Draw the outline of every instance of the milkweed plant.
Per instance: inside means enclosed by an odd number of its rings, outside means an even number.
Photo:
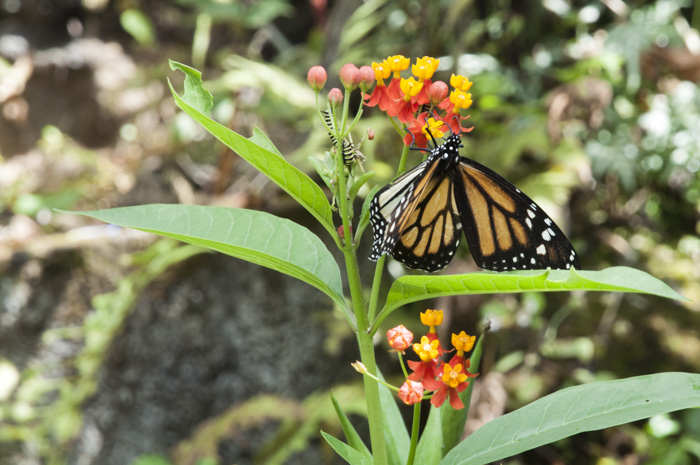
[[[262,265],[302,280],[326,294],[343,314],[357,337],[360,359],[352,366],[362,374],[369,427],[369,444],[362,439],[334,399],[344,435],[344,440],[322,432],[323,437],[344,460],[353,465],[456,464],[486,464],[585,431],[601,429],[677,410],[700,406],[700,374],[665,373],[580,385],[561,390],[487,423],[462,441],[473,383],[479,383],[478,370],[489,322],[451,335],[450,346],[439,338],[436,329],[443,321],[442,310],[427,310],[415,316],[429,329],[416,337],[403,325],[384,329],[383,322],[390,313],[410,303],[450,295],[538,292],[564,292],[576,290],[644,293],[677,300],[685,299],[664,283],[641,271],[621,266],[597,271],[539,269],[502,272],[485,271],[463,274],[407,274],[392,281],[387,295],[379,295],[386,255],[378,257],[373,276],[361,276],[359,246],[370,223],[370,203],[380,186],[373,186],[358,213],[353,206],[364,186],[372,183],[374,173],[360,150],[362,143],[372,143],[373,131],[351,137],[365,111],[383,112],[389,119],[404,150],[394,158],[397,176],[404,172],[410,161],[411,148],[423,148],[448,134],[467,134],[472,82],[467,77],[453,74],[448,83],[432,79],[441,61],[430,57],[418,58],[413,65],[404,56],[393,56],[371,66],[344,65],[339,74],[343,89],[334,88],[325,93],[327,70],[317,65],[308,70],[307,81],[316,93],[317,118],[329,134],[330,147],[324,163],[316,159],[313,164],[324,183],[325,189],[284,157],[265,134],[256,127],[251,137],[244,137],[211,118],[212,95],[204,88],[200,71],[172,61],[171,68],[185,74],[183,94],[170,87],[177,106],[272,181],[313,215],[343,257],[339,264],[321,239],[304,226],[268,213],[245,209],[184,205],[146,205],[76,213],[118,225],[163,235]],[[396,355],[403,374],[400,382],[386,382],[376,362],[375,351],[386,350],[387,344]],[[400,411],[405,407],[413,410],[413,420],[407,428]],[[421,405],[430,402],[429,413],[421,432]],[[344,294],[340,268],[345,266],[348,294]],[[375,335],[381,331],[387,337],[377,346]]]

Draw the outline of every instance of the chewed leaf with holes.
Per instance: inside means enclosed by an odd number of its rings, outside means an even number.
[[[348,318],[353,321],[343,297],[340,271],[333,257],[318,237],[305,228],[291,221],[258,211],[233,208],[180,205],[160,205],[156,204],[85,212],[71,212],[99,219],[105,222],[158,234],[227,254],[273,269],[297,278],[319,289],[331,297],[345,311]]]
[[[201,73],[188,67],[171,61],[171,68],[186,72],[185,91],[181,97],[170,84],[170,88],[176,104],[186,113],[220,141],[274,182],[311,213],[326,229],[334,238],[336,234],[333,224],[331,206],[322,190],[310,177],[287,161],[260,130],[256,130],[250,140],[210,118],[205,110],[207,106],[198,103],[209,93],[202,87]]]
[[[444,465],[480,465],[496,462],[524,451],[568,437],[581,432],[598,430],[678,410],[700,407],[700,374],[680,373],[663,373],[612,381],[599,382],[564,389],[487,423],[450,451],[439,464]]]

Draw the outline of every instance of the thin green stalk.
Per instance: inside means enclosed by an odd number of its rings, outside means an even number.
[[[361,104],[353,120],[347,129],[347,133],[351,132],[359,121],[363,113],[364,104]],[[364,102],[364,92],[361,92],[361,102]],[[349,97],[350,93],[351,92],[346,92],[346,98]]]
[[[409,375],[406,368],[406,364],[404,362],[402,354],[399,351],[398,356],[403,373],[405,378],[408,378]]]
[[[383,273],[386,256],[382,255],[378,260],[376,265],[369,305],[368,319],[373,328],[374,327],[380,287],[381,280]],[[404,171],[407,159],[407,156],[410,150],[409,147],[404,145],[403,148],[399,165],[397,171],[397,176],[401,174]],[[373,335],[375,330],[370,330],[370,334]]]
[[[338,201],[345,239],[342,248],[344,255],[353,309],[357,320],[358,328],[357,338],[362,362],[367,367],[368,372],[376,376],[377,370],[372,337],[366,332],[369,327],[356,253],[352,243],[350,231],[351,220],[349,212],[345,171],[342,154],[343,137],[338,137],[336,141],[338,145],[336,160],[336,167],[338,175]],[[385,443],[378,384],[371,378],[364,376],[364,383],[372,450],[375,465],[386,465],[388,461]],[[347,111],[347,102],[344,107],[341,127],[345,126]],[[346,96],[346,102],[350,96]]]
[[[414,404],[414,409],[411,439],[409,454],[407,462],[407,465],[413,465],[415,457],[419,434],[420,423],[421,409],[421,402],[417,402],[419,403]]]

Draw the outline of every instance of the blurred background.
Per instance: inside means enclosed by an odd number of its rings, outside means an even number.
[[[247,137],[256,126],[266,132],[288,159],[319,181],[308,157],[323,157],[330,143],[314,111],[314,94],[305,81],[308,68],[319,63],[328,69],[330,89],[342,64],[368,65],[395,54],[438,57],[441,64],[436,80],[459,72],[473,80],[472,131],[462,152],[504,175],[537,201],[568,234],[587,270],[623,265],[646,270],[692,300],[676,302],[640,295],[577,292],[448,298],[416,305],[391,314],[384,329],[402,323],[422,334],[417,312],[430,308],[445,309],[444,336],[463,330],[473,335],[486,318],[491,324],[465,435],[491,419],[561,388],[586,382],[662,372],[700,370],[700,98],[700,8],[689,1],[557,0],[521,1],[272,0],[2,0],[0,10],[0,464],[151,465],[287,463],[341,463],[318,435],[320,429],[342,436],[328,397],[331,389],[361,431],[364,427],[361,379],[348,365],[357,358],[355,341],[341,314],[314,288],[248,263],[148,235],[60,213],[54,209],[88,210],[151,203],[188,203],[260,209],[301,222],[331,244],[310,215],[176,108],[168,92],[167,79],[181,90],[182,76],[169,70],[168,58],[202,69],[206,86],[215,95],[214,118]],[[700,410],[679,412],[601,431],[578,435],[504,461],[508,464],[700,464]],[[379,112],[366,111],[356,139],[370,126],[378,136],[361,147],[377,185],[390,181],[401,151],[401,139]],[[401,373],[383,340],[378,342],[379,365],[388,375]],[[446,273],[476,271],[465,246]],[[367,233],[359,253],[367,286],[372,277]],[[394,278],[408,271],[394,262],[387,269]]]

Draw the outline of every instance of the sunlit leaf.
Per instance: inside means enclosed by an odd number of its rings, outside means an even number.
[[[204,115],[208,115],[213,105],[213,98],[210,92],[203,87],[202,83],[201,72],[193,68],[183,64],[170,60],[169,62],[171,69],[182,71],[185,75],[184,86],[184,91],[182,99],[189,107]]]
[[[264,212],[235,208],[156,204],[83,212],[71,212],[95,218],[105,222],[158,234],[217,251],[273,269],[297,278],[321,290],[334,300],[345,312],[350,321],[354,321],[348,309],[343,296],[340,271],[333,257],[318,237],[305,228],[291,221]]]
[[[311,213],[328,231],[332,236],[337,237],[333,225],[331,206],[321,188],[303,172],[292,165],[282,157],[277,150],[271,151],[268,147],[272,144],[267,137],[262,137],[260,132],[255,133],[250,140],[213,120],[202,111],[201,106],[193,106],[191,101],[198,102],[204,90],[201,86],[201,80],[197,83],[193,76],[189,83],[194,87],[185,86],[185,92],[181,98],[170,85],[171,92],[178,106],[219,140],[268,177]],[[171,66],[184,71],[188,76],[192,76],[193,71],[184,66],[171,61]]]

